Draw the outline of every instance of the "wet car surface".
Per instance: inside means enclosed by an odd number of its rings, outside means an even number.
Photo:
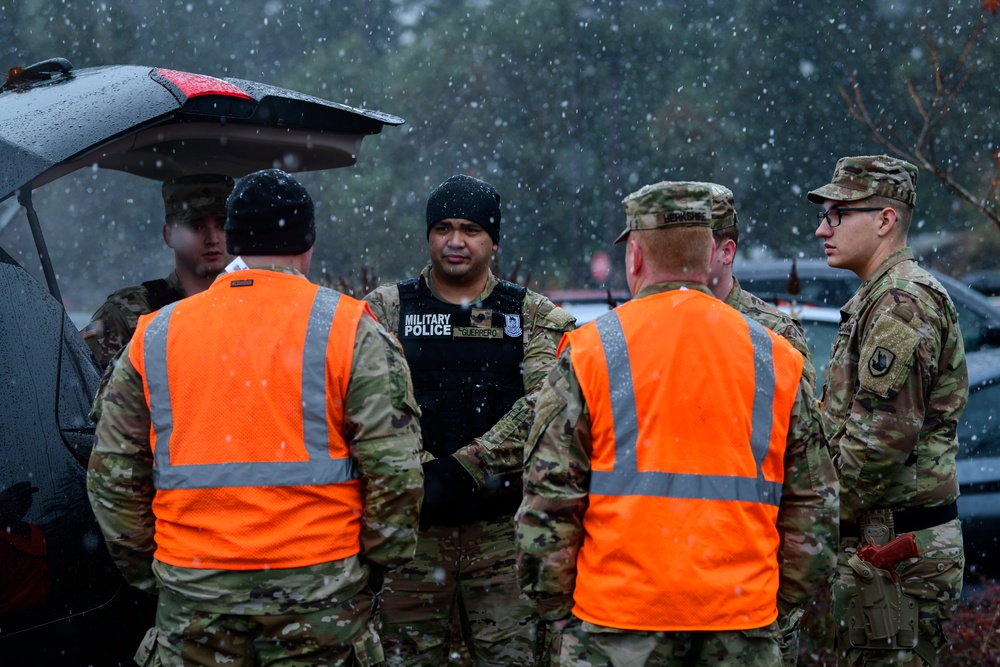
[[[112,66],[74,70],[67,60],[54,59],[12,72],[0,93],[0,202],[16,197],[24,215],[10,216],[5,205],[0,237],[0,663],[51,665],[129,665],[145,631],[153,624],[156,599],[129,586],[113,564],[86,495],[85,476],[95,428],[88,415],[102,373],[62,304],[57,275],[45,246],[45,223],[32,208],[32,190],[82,168],[116,170],[159,181],[193,173],[222,173],[237,178],[259,169],[279,166],[289,172],[337,168],[355,164],[363,138],[381,131],[383,126],[403,123],[402,119],[377,111],[361,110],[262,83],[142,66]],[[15,256],[4,248],[2,231],[13,224],[29,227],[38,257]],[[41,264],[44,283],[31,274],[20,262]]]

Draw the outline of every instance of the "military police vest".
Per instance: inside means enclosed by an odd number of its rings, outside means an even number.
[[[501,280],[486,300],[468,307],[443,302],[435,298],[422,278],[399,282],[400,313],[397,333],[410,368],[416,397],[422,412],[421,427],[424,448],[439,458],[450,455],[493,427],[525,393],[521,370],[524,353],[522,311],[526,288]]]

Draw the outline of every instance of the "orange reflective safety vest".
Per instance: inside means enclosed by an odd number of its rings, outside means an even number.
[[[803,358],[789,343],[715,298],[697,290],[672,290],[631,301],[565,336],[560,347],[570,344],[573,368],[590,412],[592,445],[589,503],[583,518],[584,539],[578,554],[574,614],[581,619],[607,627],[653,631],[738,630],[768,626],[777,616],[779,534],[776,525],[783,479],[786,438],[803,366]]]
[[[131,343],[130,360],[142,377],[151,419],[156,559],[174,566],[237,570],[300,567],[342,559],[360,552],[361,484],[344,438],[344,408],[358,324],[368,305],[289,273],[250,269],[221,275],[208,290],[141,317]]]

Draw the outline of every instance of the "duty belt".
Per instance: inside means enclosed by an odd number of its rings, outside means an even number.
[[[891,509],[877,509],[865,514],[856,522],[852,524],[840,524],[840,538],[860,538],[860,531],[859,527],[863,522],[867,514],[882,514],[887,515],[886,524],[891,527],[895,535],[930,528],[950,521],[958,517],[957,503],[953,502],[947,505],[928,507],[903,507]]]

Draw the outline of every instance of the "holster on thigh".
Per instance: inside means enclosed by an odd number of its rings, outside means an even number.
[[[890,571],[876,567],[862,560],[856,554],[851,556],[848,562],[855,573],[857,593],[849,599],[847,613],[846,644],[855,648],[870,649],[912,649],[918,645],[918,607],[915,599],[903,593],[901,585]]]

